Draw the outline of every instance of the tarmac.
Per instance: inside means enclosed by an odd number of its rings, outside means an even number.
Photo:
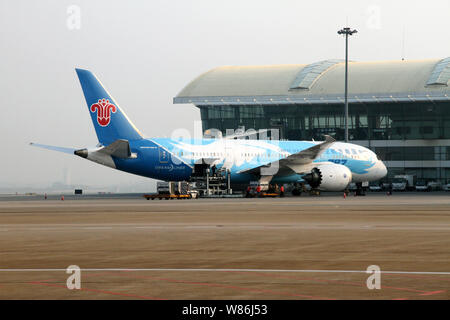
[[[148,201],[138,196],[68,197],[63,201],[56,197],[44,200],[42,196],[26,197],[12,196],[0,198],[0,299],[259,299],[450,299],[450,193],[415,193],[393,193],[393,196],[373,192],[364,197],[344,196],[340,194],[325,194],[319,197],[310,196],[258,199],[205,199]],[[68,290],[66,268],[72,265],[81,267],[81,290]],[[369,289],[367,268],[373,265],[380,267],[380,289]]]

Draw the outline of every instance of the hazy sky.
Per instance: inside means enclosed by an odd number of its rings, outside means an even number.
[[[253,65],[309,63],[325,59],[344,57],[344,40],[335,32],[347,23],[360,32],[351,38],[350,59],[359,61],[382,60],[400,60],[403,52],[406,59],[444,58],[450,56],[450,0],[331,1],[193,0],[148,1],[74,0],[32,1],[0,0],[0,132],[1,142],[0,173],[0,187],[27,185],[34,186],[45,186],[55,181],[62,181],[65,170],[71,173],[71,183],[101,185],[144,183],[154,184],[151,180],[120,172],[76,157],[30,147],[29,142],[78,147],[94,146],[97,141],[74,67],[90,68],[96,74],[139,129],[148,136],[170,136],[173,129],[182,128],[193,130],[194,122],[201,118],[198,109],[191,105],[174,105],[171,100],[191,80],[209,69],[224,65]],[[75,18],[77,7],[80,11],[80,25]]]

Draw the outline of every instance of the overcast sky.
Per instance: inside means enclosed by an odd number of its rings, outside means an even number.
[[[79,1],[52,0],[48,1],[0,0],[0,109],[1,156],[0,161],[0,188],[11,186],[46,186],[56,181],[63,181],[64,170],[70,173],[70,182],[76,184],[105,185],[155,184],[151,180],[120,172],[76,157],[30,147],[29,142],[78,147],[95,146],[97,140],[74,68],[79,67],[90,69],[96,74],[139,129],[148,136],[170,136],[173,129],[182,128],[193,130],[195,121],[201,120],[198,109],[191,105],[174,105],[171,100],[189,82],[200,74],[214,67],[226,65],[253,65],[310,63],[325,59],[344,57],[344,41],[335,31],[348,24],[359,31],[350,41],[350,59],[360,61],[385,60],[414,59],[442,58],[450,56],[450,0],[343,1],[237,0],[218,1],[214,0],[126,1],[97,0]]]

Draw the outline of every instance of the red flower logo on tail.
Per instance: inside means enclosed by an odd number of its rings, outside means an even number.
[[[97,121],[99,125],[103,127],[107,126],[110,122],[111,116],[111,112],[114,113],[116,112],[116,106],[110,103],[108,99],[102,98],[104,99],[99,99],[98,102],[91,105],[90,109],[93,113],[97,112]]]

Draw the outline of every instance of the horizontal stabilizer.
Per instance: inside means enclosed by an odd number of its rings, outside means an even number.
[[[71,154],[74,154],[75,148],[60,147],[47,145],[40,144],[34,143],[31,142],[30,145],[33,146],[50,150],[55,151]]]
[[[118,139],[107,146],[97,151],[99,152],[119,158],[128,158],[131,156],[131,152],[128,140]]]

